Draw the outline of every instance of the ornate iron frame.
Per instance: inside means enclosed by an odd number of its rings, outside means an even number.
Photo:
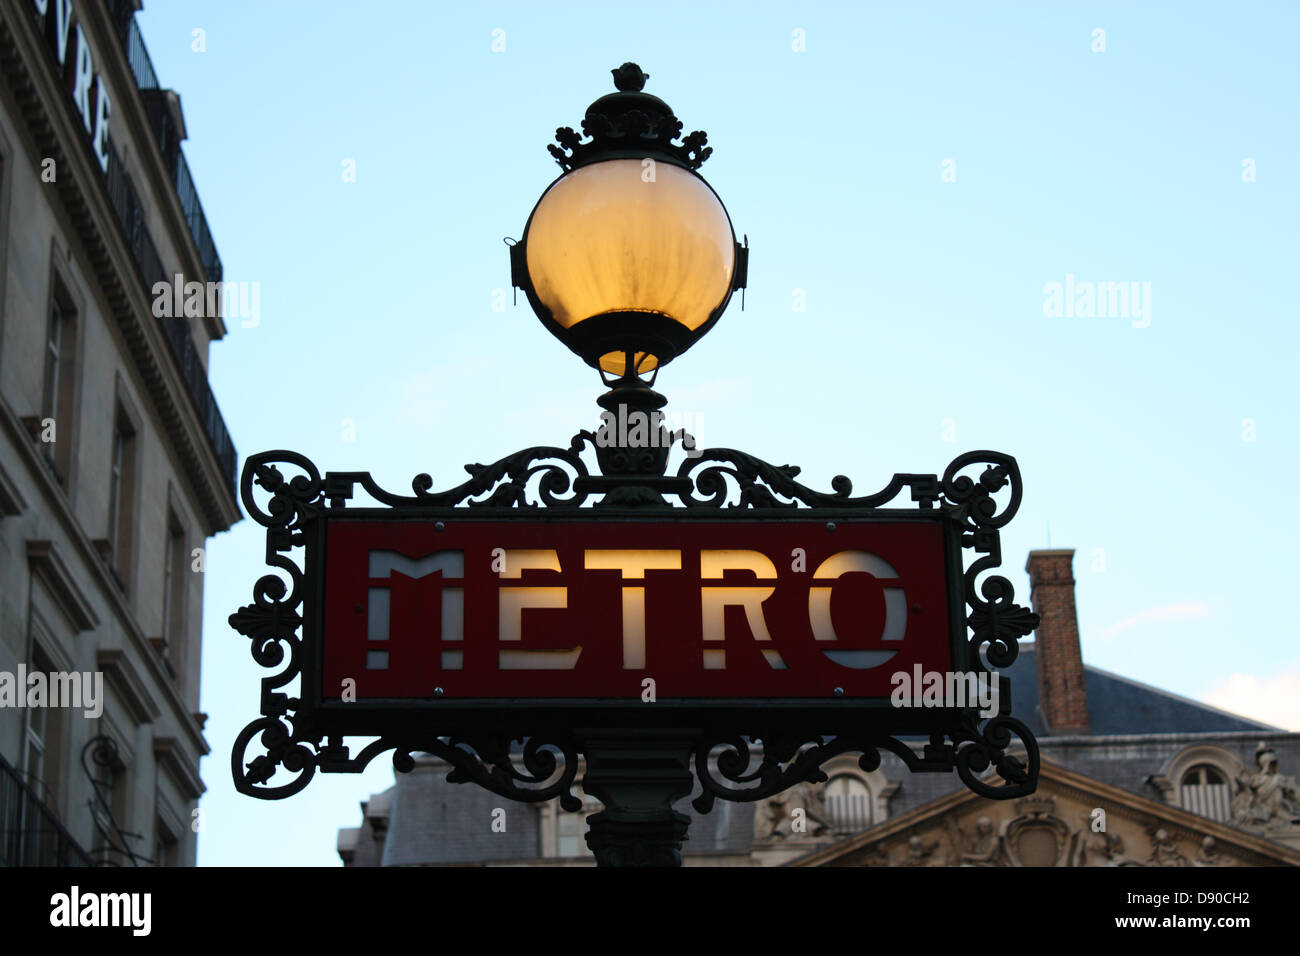
[[[255,797],[278,800],[300,791],[320,772],[360,772],[378,755],[391,749],[396,770],[412,770],[414,751],[431,753],[450,763],[449,782],[474,782],[508,799],[535,803],[558,797],[566,810],[581,806],[572,791],[581,752],[591,753],[578,727],[645,725],[644,707],[603,704],[595,710],[567,701],[474,702],[429,700],[410,704],[324,706],[313,683],[318,647],[309,646],[320,620],[321,542],[328,519],[389,515],[434,520],[597,517],[610,520],[721,518],[818,521],[875,520],[938,520],[945,528],[951,608],[966,607],[965,621],[954,620],[954,660],[970,672],[1009,667],[1018,653],[1017,639],[1036,628],[1038,616],[1016,603],[1010,581],[988,573],[1001,565],[999,531],[1017,512],[1023,488],[1015,459],[993,451],[968,451],[937,474],[897,474],[877,493],[854,497],[850,480],[837,475],[828,493],[798,483],[798,467],[774,465],[734,449],[714,448],[686,457],[674,476],[665,476],[667,452],[601,448],[590,431],[581,431],[567,447],[531,446],[488,465],[467,465],[468,481],[437,493],[429,474],[417,475],[410,496],[388,493],[366,472],[320,472],[308,458],[288,450],[267,451],[246,460],[239,488],[246,511],[266,529],[266,564],[274,571],[255,582],[252,602],[230,616],[231,627],[252,640],[251,653],[260,666],[281,669],[262,680],[261,714],[237,736],[230,761],[236,790]],[[1001,712],[982,724],[975,708],[919,710],[864,706],[861,700],[778,702],[704,701],[658,709],[655,725],[693,734],[694,768],[702,789],[693,806],[705,813],[719,800],[761,800],[801,781],[822,782],[822,763],[845,752],[859,752],[863,770],[877,769],[884,749],[896,754],[913,772],[952,772],[976,793],[1001,800],[1034,793],[1039,773],[1039,746],[1027,726],[1010,716],[1010,680],[1001,677]],[[386,508],[346,508],[358,487]],[[581,456],[585,445],[596,447],[603,474],[592,474]],[[344,741],[347,734],[379,737],[354,755]],[[287,784],[267,785],[279,767],[297,776]],[[907,489],[915,508],[886,507]],[[899,735],[928,737],[919,755]],[[302,695],[293,698],[280,689],[302,676]],[[264,508],[253,498],[255,484],[271,496]],[[248,749],[258,735],[263,753],[247,759]],[[297,547],[306,553],[301,567],[289,554]],[[755,764],[752,741],[761,741],[762,758]],[[675,496],[684,507],[673,507],[663,496]],[[1005,507],[993,496],[1007,488]],[[286,478],[281,465],[302,471]],[[960,473],[984,465],[977,477]],[[977,556],[963,568],[964,551]],[[1018,737],[1024,756],[1011,752]]]

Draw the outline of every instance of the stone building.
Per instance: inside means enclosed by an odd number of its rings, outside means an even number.
[[[0,863],[14,865],[88,862],[194,864],[196,844],[194,813],[203,790],[198,761],[209,749],[198,710],[204,541],[237,521],[236,453],[206,378],[209,344],[226,333],[219,304],[221,264],[181,146],[186,130],[178,95],[160,86],[134,17],[139,0],[0,0]],[[158,318],[159,289],[178,276],[203,292],[188,316]]]
[[[903,866],[1215,866],[1300,865],[1300,792],[1288,772],[1300,768],[1300,733],[1288,732],[1083,664],[1078,627],[1071,550],[1042,550],[1028,555],[1032,604],[1042,620],[1032,643],[1023,643],[1009,674],[1014,697],[1012,715],[1027,724],[1039,740],[1043,761],[1038,791],[1022,800],[993,801],[965,789],[954,774],[912,774],[893,753],[883,752],[879,769],[865,773],[852,753],[825,764],[826,782],[800,785],[759,804],[719,802],[709,815],[698,815],[685,799],[675,806],[692,817],[684,854],[686,865]],[[337,848],[345,865],[593,865],[583,838],[583,818],[600,807],[588,796],[580,813],[566,813],[554,801],[537,807],[511,803],[471,784],[446,783],[447,764],[426,755],[391,788],[363,802],[361,826],[339,830]],[[496,809],[504,810],[505,832],[491,826]]]

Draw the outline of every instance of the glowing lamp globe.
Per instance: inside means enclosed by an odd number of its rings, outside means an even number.
[[[583,124],[584,141],[570,128],[557,129],[557,143],[549,148],[565,172],[547,188],[531,214],[520,243],[511,246],[512,282],[524,290],[537,316],[564,344],[613,382],[631,386],[680,355],[718,320],[735,289],[744,288],[748,249],[738,244],[729,216],[717,194],[695,170],[710,155],[704,132],[695,132],[674,144],[683,126],[664,101],[641,91],[647,75],[630,63],[613,72],[618,92],[600,98],[588,108]]]

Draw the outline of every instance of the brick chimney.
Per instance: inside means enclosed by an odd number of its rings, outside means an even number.
[[[1073,549],[1030,551],[1025,569],[1030,575],[1032,608],[1040,617],[1035,648],[1038,675],[1039,709],[1048,734],[1087,733],[1089,720],[1072,570]]]

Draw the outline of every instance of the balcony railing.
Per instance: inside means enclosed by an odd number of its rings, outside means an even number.
[[[0,755],[0,866],[93,866],[94,862],[21,776],[4,758]]]
[[[127,22],[123,40],[130,68],[135,78],[138,88],[142,90],[159,88],[158,80],[146,47],[135,20],[132,16]]]
[[[237,454],[202,365],[186,317],[177,316],[159,319],[174,358],[218,460],[228,488],[234,493],[237,477]],[[167,275],[143,220],[139,199],[110,139],[106,182],[110,200],[139,269],[146,289],[151,294],[157,282],[172,283],[174,277]]]
[[[202,264],[210,281],[222,280],[222,265],[186,160],[179,147],[178,133],[168,111],[160,107],[161,101],[157,96],[150,96],[151,91],[160,91],[160,84],[135,19],[133,6],[125,0],[110,0],[109,9],[137,86],[144,96],[156,142],[163,156],[182,207],[189,230],[196,244]]]
[[[200,259],[210,281],[221,281],[223,273],[222,264],[209,229],[204,212],[187,163],[183,153],[178,150],[174,180],[179,198],[191,233],[196,243]]]

